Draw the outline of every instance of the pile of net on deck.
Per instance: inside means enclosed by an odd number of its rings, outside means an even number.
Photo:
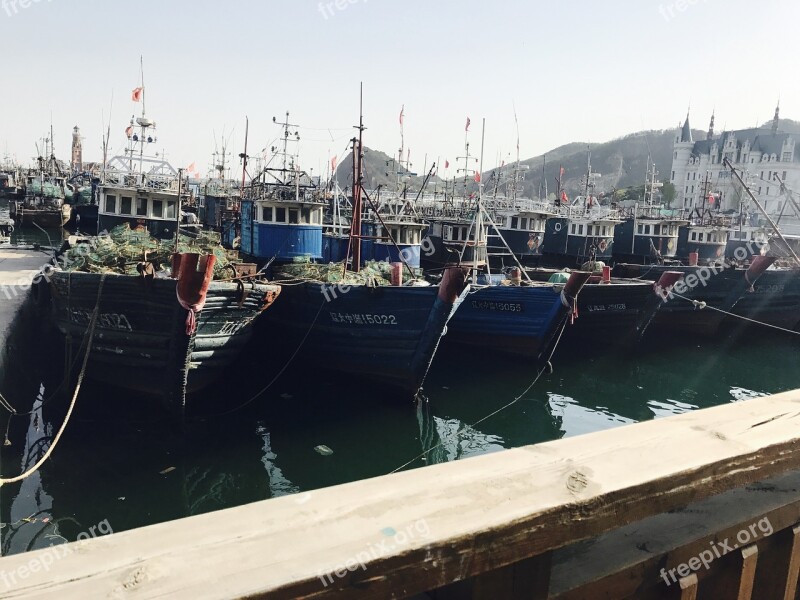
[[[59,186],[47,181],[42,182],[41,180],[35,179],[28,183],[28,192],[34,194],[32,195],[41,196],[46,198],[59,199],[65,197],[64,190]]]
[[[391,285],[391,273],[392,267],[391,263],[384,261],[367,261],[357,273],[349,270],[345,271],[343,263],[316,264],[304,259],[299,259],[291,263],[280,267],[276,275],[276,280],[293,279],[309,280],[330,283],[339,283],[347,285],[358,285],[387,286]],[[409,279],[409,270],[403,267],[403,278],[405,282]],[[418,271],[414,276],[419,276]]]
[[[62,269],[69,271],[138,275],[137,265],[142,262],[151,262],[155,267],[157,276],[169,276],[175,245],[174,239],[160,240],[153,238],[147,230],[143,228],[132,230],[127,223],[113,228],[110,232],[96,237],[86,238],[63,253],[58,261]],[[203,255],[215,255],[214,279],[229,279],[234,276],[233,270],[227,266],[238,261],[238,253],[224,249],[220,244],[220,236],[217,232],[201,231],[195,237],[181,234],[178,245],[178,253],[195,253]]]

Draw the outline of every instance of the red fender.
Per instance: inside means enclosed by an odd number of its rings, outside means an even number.
[[[196,313],[202,310],[206,301],[209,285],[213,279],[214,267],[217,258],[213,255],[201,255],[193,253],[187,253],[183,254],[175,253],[172,258],[172,275],[177,281],[176,290],[177,298],[181,306],[189,312],[186,323],[186,335],[192,335],[196,327]]]

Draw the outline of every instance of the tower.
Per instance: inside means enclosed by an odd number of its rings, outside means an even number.
[[[710,121],[709,128],[707,136],[707,140],[709,140],[713,139],[714,134],[715,118],[715,114],[713,111],[712,114]]]
[[[71,168],[74,174],[83,170],[82,159],[82,145],[79,127],[76,125],[73,130],[72,139]]]
[[[773,121],[772,130],[773,135],[777,135],[778,131],[779,122],[780,116],[780,106],[779,101],[776,107]]]
[[[686,191],[687,185],[687,176],[690,172],[690,162],[694,147],[694,143],[689,118],[689,112],[683,125],[678,125],[673,151],[672,176],[669,181],[675,186],[676,196],[676,206],[681,207],[686,206],[686,200],[690,193]]]

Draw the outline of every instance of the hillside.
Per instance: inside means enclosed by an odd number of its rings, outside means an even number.
[[[672,166],[673,144],[677,129],[636,132],[601,144],[589,144],[582,142],[573,142],[554,149],[543,155],[523,160],[522,164],[528,167],[523,185],[525,197],[538,197],[544,190],[543,181],[546,177],[548,193],[554,193],[557,187],[556,179],[560,167],[564,168],[564,188],[570,197],[583,193],[582,181],[587,169],[588,152],[591,151],[592,171],[601,175],[596,181],[596,193],[601,194],[615,190],[643,185],[645,180],[649,156],[654,161],[661,181],[669,181]],[[365,148],[364,167],[366,186],[373,188],[380,184],[393,189],[395,183],[395,164],[390,156],[377,150]],[[340,185],[344,187],[351,184],[352,159],[349,155],[336,170]],[[800,122],[781,118],[778,131],[800,134]],[[425,175],[421,172],[415,177],[411,177],[410,189],[418,189]],[[707,131],[693,130],[694,140],[705,140]],[[484,182],[491,181],[492,170],[484,174]],[[769,129],[773,124],[770,120],[761,127]]]

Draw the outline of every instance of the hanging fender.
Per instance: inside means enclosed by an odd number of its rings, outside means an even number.
[[[216,259],[214,255],[201,255],[193,253],[174,253],[172,259],[172,277],[177,280],[176,291],[178,301],[182,307],[189,312],[186,322],[186,335],[192,335],[196,328],[196,313],[202,310],[205,304],[209,286],[212,281]]]

